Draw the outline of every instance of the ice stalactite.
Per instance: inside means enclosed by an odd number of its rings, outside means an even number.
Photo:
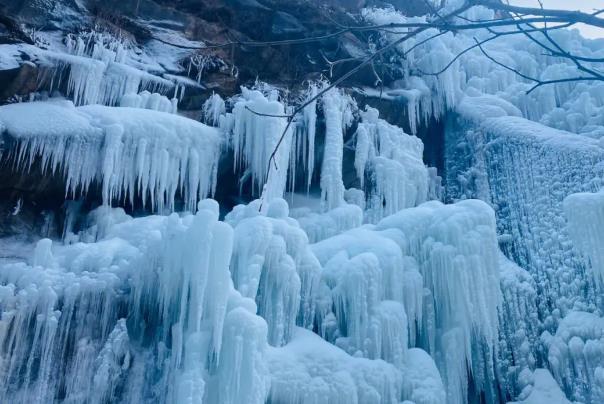
[[[202,121],[208,125],[218,127],[220,123],[221,116],[225,114],[226,112],[225,102],[219,94],[214,93],[204,102],[202,112]]]
[[[386,236],[368,229],[359,228],[351,230],[313,245],[312,250],[322,264],[323,269],[317,302],[317,325],[320,335],[344,349],[351,354],[360,353],[364,357],[384,359],[400,367],[404,359],[409,339],[414,343],[418,324],[422,323],[422,304],[423,288],[420,275],[414,259],[403,256],[397,244]]]
[[[298,174],[303,174],[304,184],[308,194],[309,193],[315,170],[315,148],[317,125],[317,109],[318,103],[315,98],[320,89],[321,83],[310,82],[307,90],[303,92],[299,102],[304,103],[309,102],[294,118],[292,124],[295,128],[291,145],[289,162],[290,164],[288,182],[290,190],[295,190]]]
[[[310,186],[314,172],[315,160],[315,139],[316,133],[317,111],[317,101],[315,100],[305,107],[303,111],[305,134],[306,132],[306,142],[307,146],[306,163],[304,167],[307,173],[307,190]],[[318,90],[316,85],[311,84],[307,95],[309,99],[316,97]]]
[[[342,178],[342,170],[344,139],[344,132],[348,126],[352,123],[352,108],[354,104],[353,100],[338,89],[332,89],[323,95],[321,102],[325,118],[326,127],[325,132],[325,146],[321,171],[321,177],[320,181],[322,198],[325,210],[330,210],[336,208],[344,203],[344,193],[345,189]]]
[[[137,48],[127,40],[115,37],[107,33],[90,31],[75,35],[68,35],[65,43],[67,52],[59,52],[52,50],[43,50],[34,46],[23,49],[42,66],[42,72],[38,79],[43,88],[50,91],[63,90],[62,79],[67,76],[65,91],[73,100],[76,105],[100,104],[107,105],[117,105],[125,94],[135,94],[145,90],[165,94],[173,88],[176,95],[183,86],[181,79],[170,80],[159,76],[164,69],[149,59],[142,50]]]
[[[37,51],[36,54],[40,57],[42,66],[45,70],[39,80],[43,83],[48,83],[50,91],[60,88],[62,76],[67,73],[67,94],[72,97],[76,105],[102,104],[107,105],[117,105],[122,97],[127,94],[136,93],[146,90],[153,92],[165,93],[176,86],[173,82],[123,63],[107,62],[87,57],[44,51]]]
[[[252,90],[242,87],[242,96],[234,105],[232,113],[227,114],[228,127],[232,132],[231,144],[235,152],[235,168],[248,168],[252,183],[257,193],[261,193],[266,201],[282,197],[286,188],[293,129],[291,125],[285,133],[287,123],[285,106],[276,100],[276,93],[273,97],[267,98],[258,90]]]
[[[94,106],[76,107],[64,100],[23,104],[14,104],[0,108],[0,119],[5,132],[14,139],[15,144],[8,152],[14,158],[16,169],[30,171],[39,158],[42,172],[62,175],[66,182],[66,194],[76,197],[85,194],[95,182],[102,184],[103,202],[108,205],[115,201],[127,201],[132,205],[139,196],[143,204],[150,203],[152,210],[161,211],[165,208],[173,210],[177,192],[182,190],[186,209],[194,210],[196,202],[215,191],[217,165],[222,139],[219,131],[194,121],[171,114],[140,109]],[[32,112],[37,118],[34,122],[28,118]]]
[[[362,121],[358,126],[356,137],[355,166],[358,178],[362,187],[366,176],[371,180],[371,186],[368,190],[368,217],[369,221],[375,222],[402,209],[416,206],[426,201],[428,194],[428,170],[423,162],[423,144],[419,138],[405,134],[401,128],[391,125],[379,118],[379,111],[368,106],[365,111],[361,113]]]
[[[464,403],[467,396],[468,377],[470,373],[477,388],[491,398],[495,395],[493,382],[495,375],[494,355],[497,349],[498,323],[498,311],[500,304],[498,247],[495,229],[495,218],[491,207],[479,201],[473,200],[449,205],[434,201],[423,204],[416,208],[406,209],[380,221],[376,228],[397,241],[404,255],[412,257],[416,260],[424,285],[430,292],[432,303],[425,306],[423,317],[433,324],[421,329],[422,346],[429,347],[439,367],[447,388],[447,401],[453,403]]]
[[[573,194],[567,197],[564,201],[564,211],[569,223],[569,233],[573,241],[575,246],[584,257],[593,271],[593,275],[598,285],[600,291],[604,290],[604,190],[597,193],[583,193]]]
[[[1,401],[18,403],[25,402],[48,402],[53,400],[58,391],[63,389],[67,398],[76,398],[92,392],[94,388],[92,377],[105,365],[98,350],[102,347],[98,343],[108,337],[114,324],[118,321],[118,307],[122,299],[119,295],[119,277],[114,273],[82,272],[76,263],[65,263],[73,266],[76,271],[68,272],[52,263],[49,240],[41,240],[33,267],[22,263],[2,266],[0,317],[0,342],[2,362],[0,369],[1,386],[0,391]],[[102,246],[107,248],[105,255],[109,262],[118,257],[125,260],[133,259],[133,251],[122,250],[119,255],[113,255],[108,242]],[[85,385],[73,383],[81,375],[90,376]],[[102,391],[95,391],[100,394],[108,394]]]

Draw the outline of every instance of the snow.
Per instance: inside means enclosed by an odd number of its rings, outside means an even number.
[[[118,108],[99,106],[74,107],[69,101],[50,101],[23,104],[14,104],[0,107],[0,120],[6,134],[15,140],[10,151],[18,170],[30,171],[35,167],[34,163],[39,159],[42,173],[61,173],[65,180],[66,194],[76,197],[86,193],[95,182],[101,185],[104,204],[109,204],[115,201],[128,201],[132,206],[137,198],[141,198],[143,206],[148,202],[153,210],[173,209],[177,191],[184,191],[185,209],[193,210],[197,201],[215,190],[216,170],[222,136],[218,131],[202,124],[176,115],[136,108]],[[37,119],[29,119],[32,113]]]

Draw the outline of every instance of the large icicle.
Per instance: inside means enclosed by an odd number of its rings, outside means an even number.
[[[284,133],[286,127],[285,108],[277,99],[276,92],[268,99],[259,91],[242,87],[242,98],[234,104],[232,114],[227,115],[227,120],[231,121],[232,133],[232,145],[235,152],[235,168],[247,166],[251,173],[252,185],[258,192],[263,194],[266,201],[283,196],[286,187],[292,136],[292,131],[291,127]],[[274,159],[270,160],[274,152]]]
[[[426,201],[428,194],[428,170],[423,162],[423,144],[419,138],[405,134],[402,129],[390,124],[379,118],[379,111],[370,107],[366,107],[366,111],[361,112],[362,121],[358,126],[356,137],[355,166],[358,178],[363,187],[365,176],[370,178],[373,187],[368,190],[368,218],[370,222],[375,222],[384,217],[395,213],[402,209],[416,206]]]
[[[218,204],[212,200],[201,201],[196,216],[152,216],[135,219],[130,218],[109,227],[103,240],[92,243],[78,243],[66,246],[53,246],[50,240],[41,240],[36,250],[33,267],[22,263],[3,265],[0,269],[0,353],[3,359],[0,368],[0,401],[13,403],[52,402],[63,396],[65,402],[82,402],[101,403],[106,401],[199,403],[203,402],[264,403],[268,392],[269,373],[266,366],[267,326],[263,319],[255,315],[256,304],[234,290],[229,273],[233,232],[230,226],[218,220]]]
[[[326,127],[325,132],[325,145],[321,170],[321,175],[320,182],[322,194],[322,199],[325,210],[330,210],[340,206],[344,203],[344,194],[345,188],[343,182],[342,172],[344,139],[344,131],[351,124],[352,116],[352,112],[351,107],[353,103],[352,99],[348,96],[344,95],[339,89],[335,88],[328,91],[322,98],[322,105],[325,118]]]

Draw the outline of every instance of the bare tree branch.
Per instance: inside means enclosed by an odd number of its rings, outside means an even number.
[[[601,79],[594,77],[586,77],[580,76],[560,79],[546,80],[540,80],[536,78],[529,76],[510,66],[504,64],[498,61],[486,52],[478,40],[475,37],[474,39],[478,47],[485,56],[494,63],[503,68],[506,69],[527,80],[535,83],[535,85],[525,92],[529,94],[538,88],[545,85],[551,84],[571,82],[584,81],[601,81]]]

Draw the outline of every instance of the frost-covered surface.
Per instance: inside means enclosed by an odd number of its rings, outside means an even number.
[[[562,319],[554,335],[546,331],[541,337],[542,342],[547,350],[547,358],[554,377],[565,391],[569,392],[569,397],[578,402],[597,403],[604,401],[604,319],[593,313],[572,311]]]
[[[491,203],[496,209],[498,220],[498,228],[504,251],[535,278],[540,296],[548,295],[550,302],[540,299],[539,308],[541,319],[548,322],[548,327],[555,327],[555,318],[548,318],[556,309],[564,313],[578,304],[593,308],[593,283],[584,274],[586,268],[573,249],[564,218],[563,201],[568,195],[578,192],[595,191],[600,190],[604,168],[604,149],[595,140],[551,129],[518,117],[500,116],[477,121],[460,119],[449,121],[446,135],[449,160],[447,179],[450,198],[478,197]]]

